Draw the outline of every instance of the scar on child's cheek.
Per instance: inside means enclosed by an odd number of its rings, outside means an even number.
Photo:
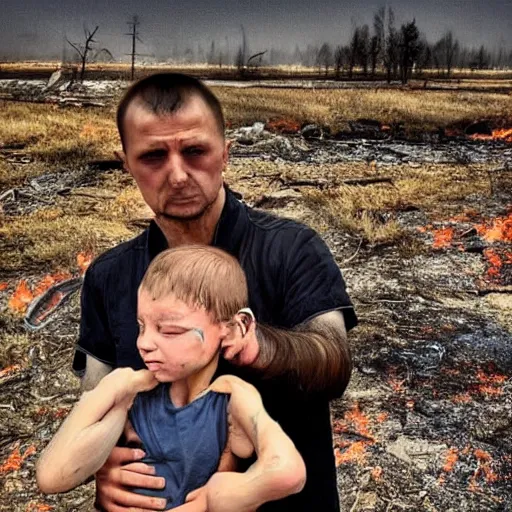
[[[192,330],[197,336],[201,342],[204,342],[204,333],[202,329],[198,328],[192,328]]]

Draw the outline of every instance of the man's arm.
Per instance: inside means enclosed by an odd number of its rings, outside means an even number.
[[[332,311],[320,315],[292,330],[280,329],[261,324],[256,326],[256,336],[259,347],[259,354],[253,366],[262,370],[264,378],[288,375],[306,392],[318,392],[325,393],[332,398],[341,396],[347,387],[352,370],[352,362],[343,315],[338,311]]]
[[[68,491],[83,482],[103,465],[122,432],[126,421],[128,411],[137,393],[154,387],[157,382],[149,371],[136,372],[126,368],[116,370],[108,375],[91,391],[85,392],[43,453],[38,461],[36,471],[38,485],[43,492],[52,493]]]
[[[331,311],[319,315],[292,330],[280,329],[253,322],[245,334],[235,327],[229,340],[223,341],[223,347],[229,347],[224,353],[225,358],[237,364],[250,366],[260,371],[263,378],[289,376],[303,391],[325,393],[331,398],[341,396],[348,384],[352,369],[352,364],[343,315],[338,311]]]

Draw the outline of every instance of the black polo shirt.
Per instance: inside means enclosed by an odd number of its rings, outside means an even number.
[[[301,224],[252,209],[241,202],[227,189],[226,200],[213,240],[213,245],[230,253],[238,259],[247,277],[250,305],[258,321],[276,327],[290,329],[324,312],[342,310],[348,331],[358,323],[340,271],[326,245],[313,230]],[[85,369],[85,353],[113,367],[145,368],[136,348],[138,329],[136,317],[138,287],[151,260],[167,247],[166,238],[153,221],[141,235],[110,250],[98,257],[86,272],[82,291],[81,304],[82,310],[79,341],[72,368],[79,374]],[[328,398],[323,395],[304,396],[296,387],[283,379],[260,379],[222,361],[218,372],[236,374],[252,382],[259,390],[269,413],[292,439],[305,460],[307,471],[307,484],[301,493],[281,501],[265,505],[260,510],[306,512],[314,511],[331,512],[339,511]]]

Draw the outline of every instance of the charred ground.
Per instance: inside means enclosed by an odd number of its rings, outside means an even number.
[[[311,224],[326,240],[343,272],[360,319],[360,326],[350,334],[356,368],[346,395],[332,404],[334,444],[342,509],[352,511],[506,511],[512,507],[511,479],[512,269],[512,143],[492,139],[493,130],[508,126],[490,126],[487,133],[466,134],[469,121],[452,133],[429,131],[412,142],[402,130],[388,128],[385,122],[354,125],[334,139],[320,124],[298,133],[284,134],[274,125],[230,129],[229,136],[235,141],[227,181],[248,203]],[[73,294],[52,314],[44,327],[33,332],[24,328],[23,315],[34,298],[56,283],[81,273],[92,256],[141,231],[149,216],[129,178],[110,164],[86,163],[110,155],[111,126],[101,122],[111,111],[89,114],[45,105],[47,115],[80,116],[68,126],[80,127],[75,145],[62,142],[60,157],[52,159],[44,145],[44,130],[29,126],[19,141],[16,134],[2,134],[0,248],[2,253],[0,295],[0,378],[2,423],[0,433],[0,509],[12,511],[90,510],[93,485],[83,486],[65,495],[44,497],[36,492],[33,461],[77,398],[78,382],[69,369],[79,322],[78,293]],[[9,106],[9,120],[18,119]],[[62,140],[69,134],[61,126]]]

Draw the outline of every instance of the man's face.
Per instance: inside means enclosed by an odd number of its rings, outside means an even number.
[[[198,95],[192,95],[177,111],[170,115],[159,116],[151,112],[136,100],[128,107],[124,123],[125,147],[124,162],[126,168],[134,178],[146,203],[158,217],[182,220],[197,218],[217,199],[222,183],[222,173],[227,163],[229,144],[224,138],[209,107]]]
[[[226,334],[226,327],[222,324],[214,323],[204,308],[191,307],[172,295],[154,300],[146,289],[140,288],[138,295],[138,311],[139,335],[137,341],[137,348],[148,369],[154,373],[156,378],[161,382],[172,382],[189,377],[206,367],[218,353],[222,336]],[[198,333],[197,329],[203,333],[203,340]]]

